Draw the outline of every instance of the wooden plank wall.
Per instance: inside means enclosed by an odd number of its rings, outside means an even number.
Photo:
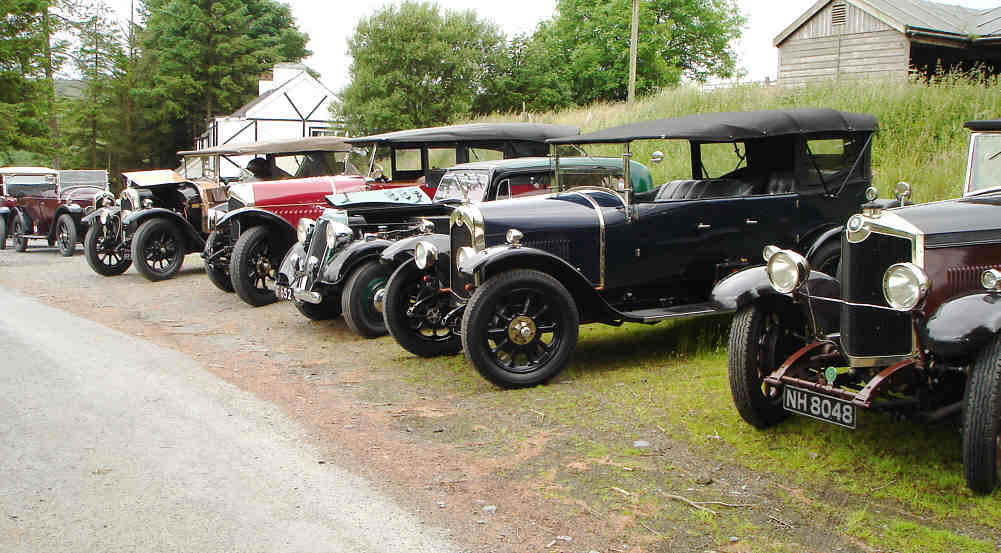
[[[778,80],[780,84],[793,84],[826,79],[861,78],[906,78],[908,74],[910,46],[906,36],[851,4],[845,3],[845,24],[833,25],[831,19],[832,2],[816,14],[779,45],[779,57]]]

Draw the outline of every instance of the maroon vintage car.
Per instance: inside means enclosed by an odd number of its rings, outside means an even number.
[[[0,167],[0,183],[3,195],[3,204],[0,208],[0,248],[5,245],[8,232],[13,239],[16,251],[22,252],[26,250],[30,239],[44,239],[51,245],[57,245],[63,256],[73,256],[76,244],[83,240],[87,225],[80,220],[93,210],[98,197],[111,196],[105,176],[104,183],[98,184],[70,180],[61,183],[60,172],[54,169],[41,167]]]
[[[447,167],[475,160],[547,155],[546,138],[565,135],[568,127],[525,123],[496,124],[473,124],[408,130],[356,138],[317,137],[255,145],[261,154],[268,152],[260,164],[265,181],[237,183],[230,186],[228,211],[218,218],[213,236],[208,240],[203,256],[211,274],[218,274],[223,266],[228,268],[231,283],[212,281],[221,289],[235,292],[247,303],[256,307],[275,302],[274,284],[281,261],[297,239],[297,227],[301,219],[315,220],[327,206],[325,196],[337,193],[419,186],[431,197]],[[311,162],[286,163],[292,167],[280,171],[284,156],[303,161],[305,153],[317,151],[321,144],[328,153]],[[247,153],[246,149],[224,147],[211,150],[180,152],[185,156],[214,151],[219,154]],[[303,176],[307,174],[335,176],[291,181],[271,180],[286,175]],[[311,170],[304,173],[301,168],[306,166]]]

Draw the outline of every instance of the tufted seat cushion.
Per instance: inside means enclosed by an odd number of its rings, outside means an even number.
[[[655,201],[663,201],[708,198],[737,197],[753,194],[754,183],[731,179],[701,179],[699,180],[677,180],[666,183],[658,189]]]

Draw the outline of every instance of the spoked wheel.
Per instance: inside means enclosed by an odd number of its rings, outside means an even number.
[[[445,316],[454,305],[449,293],[440,291],[437,278],[424,282],[426,273],[415,266],[414,260],[410,260],[394,271],[386,286],[383,316],[388,331],[403,348],[416,355],[426,357],[455,354],[461,350],[461,338],[454,330],[444,323]]]
[[[794,304],[782,302],[759,301],[740,310],[734,318],[731,326],[729,346],[729,379],[733,399],[739,413],[744,420],[759,429],[764,429],[784,420],[789,415],[782,407],[781,390],[764,384],[764,378],[806,343],[805,322]]]
[[[968,487],[977,494],[990,494],[997,485],[1001,471],[1001,337],[996,336],[977,357],[968,379],[963,421],[963,457],[964,471]]]
[[[173,277],[180,271],[186,251],[186,247],[181,230],[171,221],[161,218],[156,218],[145,222],[140,226],[133,238],[131,245],[133,262],[137,270],[146,278],[151,281],[159,281]]]
[[[483,377],[498,385],[508,388],[532,386],[548,381],[565,367],[576,344],[579,328],[579,316],[575,301],[563,285],[549,275],[535,270],[513,270],[491,278],[474,293],[465,310],[462,323],[462,343],[466,357]]]
[[[347,281],[341,296],[343,316],[348,327],[361,336],[368,338],[372,338],[385,335],[387,331],[383,316],[384,302],[386,284],[391,272],[391,267],[383,264],[378,260],[373,260],[364,263],[354,271]]]
[[[15,251],[20,252],[26,251],[28,243],[28,239],[24,235],[28,232],[21,217],[15,215],[13,224],[12,233],[14,243]]]
[[[205,245],[204,254],[206,273],[209,279],[218,289],[228,293],[234,292],[230,272],[230,256],[220,253],[221,249],[226,247],[228,240],[228,234],[222,233],[218,228],[210,233]]]
[[[113,276],[121,274],[127,270],[132,263],[131,258],[127,256],[126,247],[122,242],[119,236],[115,236],[109,229],[110,225],[103,225],[96,221],[88,229],[84,242],[85,257],[90,267],[97,273],[104,276]]]
[[[274,291],[275,276],[283,256],[289,248],[280,249],[274,241],[270,227],[262,225],[254,227],[242,233],[234,246],[230,266],[230,274],[234,290],[243,301],[252,306],[262,306],[278,301]]]
[[[66,257],[70,257],[74,255],[77,241],[77,229],[72,217],[68,214],[63,214],[57,220],[57,225],[56,244],[62,256]]]

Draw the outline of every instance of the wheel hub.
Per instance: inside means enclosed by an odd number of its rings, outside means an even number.
[[[529,317],[523,315],[515,318],[509,323],[508,330],[509,339],[514,343],[518,345],[525,345],[531,342],[535,337],[537,333],[537,328],[535,322]]]
[[[373,297],[373,305],[376,310],[381,313],[383,312],[385,296],[385,287],[380,287],[374,292]]]

